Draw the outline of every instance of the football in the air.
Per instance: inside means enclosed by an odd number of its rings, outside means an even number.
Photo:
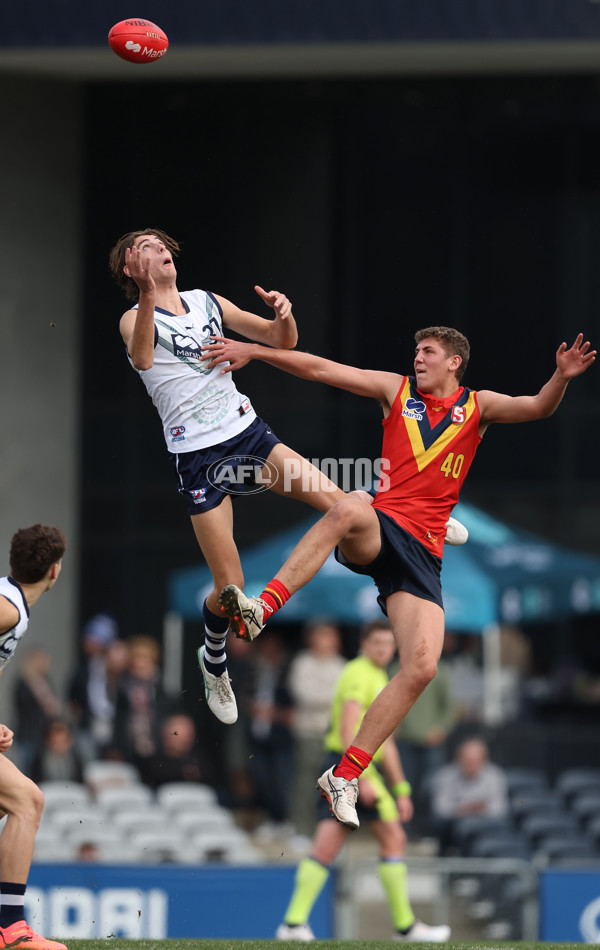
[[[128,18],[117,23],[112,27],[108,35],[108,41],[111,48],[117,55],[126,60],[138,64],[151,63],[163,57],[168,48],[168,39],[166,34],[159,26],[152,22],[141,18]]]

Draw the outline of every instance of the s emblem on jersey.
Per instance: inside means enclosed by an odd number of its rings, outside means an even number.
[[[453,425],[462,425],[466,420],[466,411],[465,406],[458,406],[456,405],[452,407],[451,417]]]
[[[410,396],[406,401],[402,415],[407,418],[417,419],[417,421],[421,421],[426,408],[425,403],[421,400],[416,399]]]

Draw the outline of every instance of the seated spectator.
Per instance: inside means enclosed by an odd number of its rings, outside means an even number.
[[[478,738],[470,738],[463,741],[457,748],[453,762],[442,767],[433,774],[431,799],[432,827],[439,840],[440,854],[447,854],[453,842],[452,835],[454,822],[463,816],[475,814],[491,817],[502,817],[507,815],[509,806],[506,777],[503,770],[489,761],[489,751],[484,741]]]
[[[182,713],[175,713],[164,720],[160,728],[160,749],[148,762],[146,768],[146,782],[153,788],[171,782],[199,782],[212,785],[214,777],[209,762],[203,759],[199,747],[195,723],[191,717]]]
[[[84,841],[79,846],[77,850],[76,860],[79,862],[94,863],[100,861],[100,856],[98,847],[94,842],[88,841]]]
[[[83,765],[79,754],[75,746],[75,737],[72,729],[68,722],[60,719],[54,719],[47,727],[42,748],[34,758],[31,765],[30,776],[33,781],[37,783],[48,781],[83,782]]]

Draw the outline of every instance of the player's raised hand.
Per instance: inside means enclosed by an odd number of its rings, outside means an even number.
[[[5,724],[0,724],[0,752],[3,752],[7,750],[12,746],[14,733]]]
[[[125,260],[128,275],[134,280],[141,292],[152,293],[155,289],[155,282],[150,273],[150,260],[149,255],[144,259],[138,247],[134,246],[126,249]]]
[[[275,317],[283,320],[292,315],[292,305],[288,298],[283,294],[274,290],[267,292],[256,284],[254,288],[258,295],[262,298],[265,303],[275,311]]]
[[[569,379],[579,375],[589,368],[595,360],[596,350],[590,350],[590,341],[583,341],[583,334],[579,333],[571,347],[567,350],[567,345],[564,341],[558,349],[556,355],[557,366],[559,370],[565,378]]]

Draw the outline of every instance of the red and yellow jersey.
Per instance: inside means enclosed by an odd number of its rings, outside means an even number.
[[[460,386],[451,396],[440,399],[418,391],[415,378],[405,376],[389,414],[383,421],[384,432],[380,481],[373,507],[387,514],[437,556],[442,557],[447,522],[481,439],[479,434],[480,414],[475,391]]]

